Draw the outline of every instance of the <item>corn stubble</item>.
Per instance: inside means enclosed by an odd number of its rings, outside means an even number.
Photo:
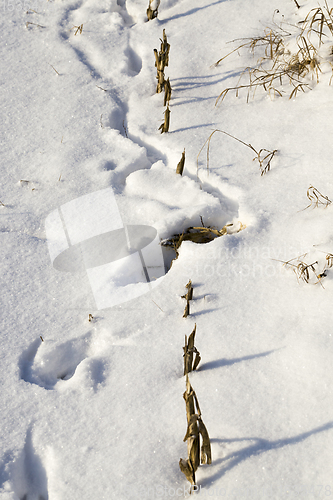
[[[167,106],[170,102],[172,91],[172,90],[169,77],[164,83],[164,106]]]
[[[157,18],[158,14],[158,8],[160,4],[160,0],[149,0],[149,5],[147,11],[147,15],[148,21]]]
[[[178,174],[182,175],[183,173],[185,162],[185,150],[184,148],[181,159],[177,165],[176,172]]]
[[[188,375],[186,375],[186,389],[183,395],[186,404],[187,430],[183,441],[187,443],[187,449],[188,457],[186,460],[181,458],[179,462],[180,469],[192,486],[196,486],[196,479],[195,474],[200,464],[211,464],[212,462],[210,439],[208,432],[202,420],[201,412],[197,396],[190,383]],[[202,439],[201,448],[201,453],[200,450],[200,443]]]
[[[163,39],[160,39],[161,43],[160,50],[154,49],[155,62],[155,66],[157,70],[157,77],[156,75],[157,82],[156,93],[161,93],[164,89],[164,105],[166,108],[164,114],[164,122],[160,125],[159,129],[162,133],[166,133],[169,131],[170,121],[170,110],[169,105],[172,91],[170,82],[169,77],[166,81],[164,72],[165,68],[169,63],[169,57],[170,45],[167,40],[167,36],[163,28]]]
[[[170,121],[170,110],[168,105],[164,113],[164,120],[160,126],[158,130],[162,131],[161,132],[162,135],[162,133],[166,133],[169,131]]]
[[[199,352],[195,346],[195,342],[196,324],[193,330],[188,339],[185,334],[185,346],[183,347],[184,355],[183,354],[184,360],[184,376],[188,375],[189,372],[195,371],[201,361],[201,357]]]
[[[154,49],[155,62],[155,66],[157,70],[157,75],[156,77],[158,82],[156,90],[156,93],[161,93],[165,86],[166,82],[164,73],[165,67],[167,67],[169,63],[169,57],[170,45],[167,40],[167,36],[163,28],[163,39],[160,39],[161,43],[160,50]],[[169,88],[169,93],[171,97],[171,87],[169,82],[168,84]]]
[[[228,87],[221,92],[216,101],[216,105],[222,102],[230,91],[235,91],[237,98],[241,90],[247,89],[247,101],[254,96],[259,87],[272,96],[282,96],[285,92],[282,86],[290,86],[289,100],[294,97],[300,92],[304,92],[311,89],[311,80],[315,80],[318,84],[323,65],[330,66],[332,74],[329,84],[333,77],[332,53],[332,46],[330,55],[321,54],[320,48],[324,43],[323,39],[332,44],[333,32],[333,9],[325,2],[325,7],[318,7],[310,11],[305,18],[296,25],[286,24],[278,26],[274,23],[274,28],[265,30],[262,36],[239,40],[234,40],[233,42],[242,41],[236,48],[216,62],[214,66],[218,66],[233,53],[245,48],[254,54],[259,50],[261,54],[255,66],[246,68],[242,71],[238,83],[235,87]],[[294,43],[296,49],[291,48]],[[246,79],[247,83],[241,83]]]
[[[183,395],[186,407],[187,429],[183,441],[187,443],[187,451],[188,459],[179,459],[179,465],[180,469],[192,486],[196,486],[196,479],[195,474],[200,464],[212,464],[211,446],[208,432],[202,420],[201,412],[197,396],[190,383],[188,375],[190,372],[196,370],[201,360],[200,354],[195,346],[196,324],[189,337],[185,336],[185,346],[183,347],[184,355],[184,375],[186,378],[186,389]],[[186,284],[187,294],[182,297],[192,301],[193,295],[193,289],[191,280]]]
[[[191,280],[190,279],[186,286],[187,290],[188,290],[186,294],[182,296],[186,301],[186,303],[183,316],[185,318],[190,315],[190,302],[193,298],[193,289]]]

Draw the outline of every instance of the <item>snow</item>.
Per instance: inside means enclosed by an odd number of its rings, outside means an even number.
[[[288,100],[291,89],[284,83],[285,96],[272,98],[260,90],[246,103],[246,89],[237,98],[231,91],[217,107],[214,102],[225,88],[236,86],[242,69],[256,64],[257,56],[242,48],[214,68],[214,63],[236,47],[231,41],[256,36],[284,22],[292,30],[318,3],[313,0],[303,0],[299,10],[293,0],[278,0],[274,5],[263,0],[160,0],[157,19],[146,21],[147,0],[45,0],[19,1],[3,0],[1,7],[1,190],[0,194],[1,268],[1,325],[0,500],[73,500],[189,497],[189,484],[177,465],[180,458],[187,458],[183,365],[184,338],[197,325],[196,344],[203,361],[190,376],[212,444],[212,464],[200,466],[196,474],[200,497],[265,500],[329,498],[333,494],[332,469],[333,425],[331,295],[333,290],[332,269],[317,282],[333,250],[332,205],[310,206],[306,193],[311,185],[332,200],[332,134],[331,37],[324,37],[320,55],[328,60],[318,81],[308,78],[309,89]],[[152,234],[163,240],[202,223],[220,229],[230,223],[228,234],[203,245],[184,240],[170,270],[161,276],[161,255]],[[153,49],[159,49],[164,28],[171,47],[165,74],[172,85],[170,131],[162,135],[158,129],[164,118],[163,94],[156,94],[156,71]],[[140,238],[125,231],[131,252],[123,261],[103,262],[122,248],[109,248],[111,232],[145,225]],[[269,172],[262,176],[254,153],[246,144],[275,151]],[[195,289],[189,316],[183,319],[185,286],[190,278]],[[300,261],[315,265],[308,284],[293,273]],[[228,133],[213,134],[207,170],[205,142],[215,128]],[[174,173],[185,147],[186,158],[183,176]],[[164,249],[165,263],[174,257]],[[95,257],[101,265],[90,267]]]

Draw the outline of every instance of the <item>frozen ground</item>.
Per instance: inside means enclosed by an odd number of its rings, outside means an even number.
[[[237,85],[241,70],[255,64],[256,58],[243,49],[213,68],[213,64],[232,49],[231,40],[261,35],[273,22],[297,24],[318,4],[311,0],[296,1],[232,0],[161,0],[158,18],[146,23],[147,0],[2,0],[0,25],[1,51],[1,189],[0,193],[1,269],[1,335],[0,500],[82,500],[187,497],[189,484],[178,467],[180,457],[187,458],[183,365],[184,337],[197,325],[196,345],[203,358],[198,370],[190,375],[211,440],[213,463],[198,468],[199,497],[265,500],[330,498],[333,494],[333,407],[332,270],[328,269],[320,284],[310,269],[312,283],[305,283],[281,263],[302,255],[307,264],[315,262],[316,275],[324,269],[326,255],[333,252],[332,207],[310,207],[306,194],[311,184],[331,200],[333,195],[332,167],[333,105],[330,67],[324,69],[319,81],[307,80],[312,89],[293,97],[271,98],[261,91],[246,103],[246,90],[236,98],[231,92],[217,108],[214,102],[223,89]],[[97,307],[90,274],[79,266],[76,273],[55,268],[46,231],[49,214],[70,225],[64,243],[79,241],[82,223],[96,233],[116,220],[100,202],[101,192],[113,192],[124,225],[151,225],[162,239],[202,223],[221,229],[227,223],[247,227],[202,245],[187,241],[182,244],[179,257],[159,284],[149,292],[107,308]],[[169,66],[164,70],[172,85],[170,131],[162,135],[158,130],[164,115],[163,94],[155,94],[156,72],[153,49],[158,49],[164,28],[171,46]],[[268,173],[262,176],[252,150],[227,136],[216,132],[211,141],[209,174],[206,167],[206,149],[196,158],[213,129],[220,129],[259,149],[277,150]],[[185,286],[190,278],[195,289],[189,317],[183,319]],[[121,269],[113,286],[114,298],[124,287],[126,270]],[[186,159],[183,177],[174,172],[185,147]],[[69,202],[89,200],[90,219],[81,206]],[[330,36],[324,38],[324,49],[331,54]]]

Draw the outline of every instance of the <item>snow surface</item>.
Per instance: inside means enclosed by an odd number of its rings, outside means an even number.
[[[328,498],[333,496],[333,418],[332,271],[317,285],[300,281],[282,262],[307,253],[303,260],[324,267],[325,253],[333,253],[332,206],[303,209],[308,205],[307,190],[311,184],[331,199],[333,195],[332,167],[333,103],[329,69],[310,90],[289,101],[287,97],[272,99],[260,92],[246,104],[246,94],[230,95],[216,108],[215,100],[224,88],[237,85],[240,70],[255,63],[252,55],[245,51],[232,55],[215,68],[211,65],[231,50],[228,41],[259,35],[275,21],[297,24],[318,2],[303,0],[299,10],[293,0],[161,0],[158,18],[146,23],[147,0],[3,0],[1,6],[1,165],[1,341],[0,500],[81,500],[188,497],[188,484],[178,466],[179,458],[187,458],[182,349],[184,338],[197,325],[196,345],[203,358],[198,370],[190,375],[212,443],[213,464],[198,468],[199,497],[266,500]],[[227,223],[247,225],[244,230],[218,238],[207,244],[183,243],[169,273],[149,292],[113,307],[97,309],[86,271],[66,272],[53,268],[45,229],[47,217],[71,201],[112,187],[124,224],[153,226],[161,239],[202,223],[221,229]],[[170,132],[162,135],[158,130],[164,116],[163,95],[155,95],[156,76],[153,49],[158,49],[164,28],[171,46],[169,64],[165,71],[172,85]],[[278,150],[268,173],[262,176],[250,150],[226,135],[215,133],[211,143],[209,174],[206,169],[205,150],[201,153],[197,172],[197,156],[212,130],[219,128],[259,149]],[[194,294],[189,318],[183,319],[185,284],[192,279]],[[185,147],[187,157],[183,176],[176,176],[175,169]],[[79,210],[76,220],[85,219]]]

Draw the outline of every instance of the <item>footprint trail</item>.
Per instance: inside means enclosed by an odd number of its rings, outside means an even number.
[[[49,500],[48,487],[48,480],[45,468],[44,469],[43,461],[34,446],[31,425],[27,432],[24,447],[18,458],[12,463],[11,480],[13,490],[20,500]]]

